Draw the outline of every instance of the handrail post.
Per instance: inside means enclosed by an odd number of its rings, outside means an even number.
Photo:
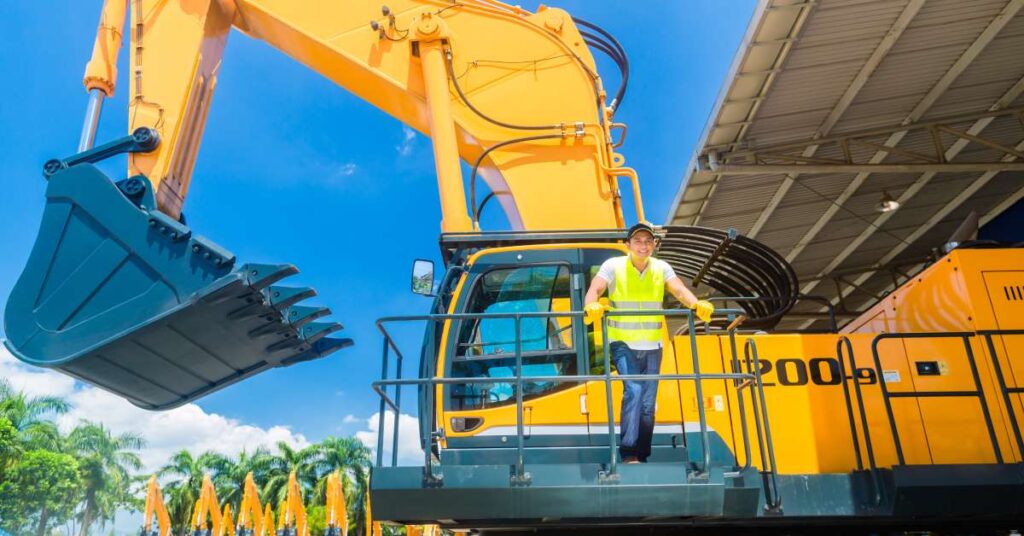
[[[1003,397],[1006,409],[1015,437],[1019,451],[1020,456],[1024,459],[1024,439],[1022,436],[1019,424],[1016,417],[1014,407],[1012,403],[996,350],[991,333],[983,333],[998,381],[1001,393]],[[1009,354],[1007,354],[1007,362],[1009,365]]]
[[[892,334],[885,334],[884,333],[875,337],[872,341],[872,355],[883,400],[890,426],[899,465],[905,465],[905,459],[902,448],[896,423],[891,404],[890,397],[885,380],[884,372],[882,367],[878,350],[878,343],[882,340],[895,337],[887,336]]]
[[[395,406],[393,409],[393,423],[392,446],[392,467],[396,467],[398,459],[399,431],[400,431],[399,421],[401,416],[400,409],[402,388],[400,384],[395,384]],[[402,354],[396,354],[396,380],[402,380],[402,370],[404,360]]]
[[[1002,464],[1003,458],[995,432],[993,423],[980,379],[970,340],[971,335],[965,334],[962,338],[965,347],[966,353],[981,406],[989,436],[992,443],[994,453],[997,463]]]
[[[434,397],[437,384],[434,377],[436,372],[436,356],[434,351],[435,323],[430,321],[428,331],[426,355],[429,361],[426,373],[431,381],[426,384],[426,397],[424,410],[426,422],[426,433],[424,437],[424,484],[431,486],[437,485],[440,480],[433,472],[431,461],[431,451],[433,446],[434,408]]]
[[[853,354],[852,345],[846,336],[841,336],[837,342],[837,358],[840,376],[842,380],[843,393],[846,406],[854,452],[858,471],[863,470],[863,463],[853,410],[852,403],[844,359],[843,351],[844,345],[847,345],[851,359]],[[856,383],[857,380],[855,371],[853,378]]]
[[[517,313],[514,317],[515,331],[515,364],[516,368],[515,381],[516,408],[517,448],[516,471],[513,481],[513,485],[526,485],[529,481],[529,477],[525,472],[524,451],[525,445],[523,419],[523,397],[522,366],[521,323],[521,315]]]
[[[855,359],[852,344],[848,337],[842,336],[837,343],[837,356],[843,377],[844,395],[848,397],[847,379],[845,372],[845,365],[842,348],[845,343],[849,355],[851,375],[854,385],[854,392],[857,398],[859,415],[864,436],[865,448],[868,458],[871,481],[874,491],[874,506],[880,506],[883,499],[883,490],[877,469],[877,465],[875,460],[868,422]],[[852,412],[852,403],[848,400],[848,409],[851,413],[849,415],[851,422],[851,432],[854,436],[854,446],[857,457],[858,470],[864,470],[858,442],[856,438],[856,429]]]
[[[778,485],[776,475],[776,463],[770,427],[770,422],[766,406],[766,398],[764,393],[759,356],[753,338],[748,338],[745,345],[745,357],[752,357],[753,372],[756,378],[757,396],[752,395],[752,399],[759,399],[760,413],[760,419],[756,418],[758,409],[754,407],[755,415],[755,422],[759,437],[759,446],[761,453],[763,472],[770,474],[772,495],[774,495],[774,499],[770,498],[768,492],[768,476],[762,474],[763,481],[766,492],[766,509],[775,510],[781,508],[781,498],[778,494]],[[760,421],[764,426],[764,435],[762,439],[760,432],[761,428]],[[765,450],[767,450],[767,464],[765,458]]]
[[[743,397],[743,389],[741,380],[735,379],[733,382],[737,395],[737,403],[744,446],[745,462],[740,471],[742,473],[750,469],[752,462],[752,451],[747,424],[745,405]],[[736,346],[735,329],[729,331],[729,336],[732,359],[732,367],[734,373],[741,373],[741,367],[738,358]],[[751,396],[755,396],[752,391]]]
[[[710,441],[707,428],[706,416],[700,371],[699,359],[696,338],[694,316],[692,311],[688,311],[688,336],[690,340],[692,363],[695,380],[694,380],[698,411],[703,464],[700,470],[705,473],[709,470],[710,464],[710,449],[709,445]]]
[[[386,413],[385,400],[381,398],[378,415],[378,430],[376,460],[376,466],[380,468],[383,464],[383,451],[384,437],[386,425],[385,418]],[[388,338],[386,334],[383,339],[383,347],[382,370],[381,377],[382,381],[387,381],[387,370],[389,351]],[[386,387],[383,389],[386,391]]]
[[[612,398],[611,373],[610,344],[608,334],[608,314],[601,316],[601,327],[604,367],[604,378],[608,427],[609,451],[609,469],[607,473],[606,478],[614,480],[617,474],[617,464],[616,445],[614,425],[614,407]]]

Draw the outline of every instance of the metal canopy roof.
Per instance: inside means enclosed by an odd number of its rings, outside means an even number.
[[[851,311],[862,310],[921,268],[933,249],[943,245],[972,211],[983,225],[1024,196],[1024,0],[761,0],[665,223],[733,228],[776,249],[793,264],[805,294],[821,295]],[[885,192],[902,204],[898,210],[882,213],[875,209]],[[822,306],[806,302],[793,311],[819,312]],[[806,327],[813,320],[798,319],[783,326]]]

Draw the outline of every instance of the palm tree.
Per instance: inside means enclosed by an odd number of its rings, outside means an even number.
[[[371,452],[362,442],[353,437],[326,437],[318,446],[320,453],[317,471],[320,476],[315,493],[316,504],[323,504],[325,498],[326,477],[336,471],[340,472],[349,518],[353,524],[353,532],[364,523],[365,516],[364,507],[367,490],[365,485],[368,480],[371,463]]]
[[[259,447],[250,454],[243,450],[238,456],[237,461],[226,458],[219,459],[213,468],[213,481],[221,505],[230,504],[233,511],[238,512],[244,490],[244,484],[247,473],[253,472],[255,482],[265,482],[273,459],[269,451],[262,447]]]
[[[145,440],[137,434],[127,433],[114,436],[104,425],[87,421],[83,421],[67,435],[67,447],[77,456],[84,489],[79,536],[87,536],[92,524],[97,521],[102,525],[112,519],[117,509],[132,504],[131,488],[134,482],[131,472],[141,470],[142,464],[136,452],[144,446]]]
[[[179,527],[179,534],[184,535],[187,531],[193,506],[198,498],[204,474],[208,472],[213,472],[217,466],[223,467],[225,463],[224,456],[211,452],[206,452],[196,457],[186,450],[182,450],[172,456],[168,464],[164,465],[157,473],[160,478],[173,477],[162,492],[167,499],[167,506],[172,526]]]
[[[266,480],[261,491],[265,501],[271,504],[280,504],[286,497],[289,474],[294,471],[297,476],[298,482],[304,496],[308,498],[313,492],[318,479],[317,468],[320,452],[317,445],[311,445],[301,449],[295,449],[282,440],[277,445],[278,453],[271,458]]]
[[[70,410],[70,404],[62,398],[49,396],[31,397],[20,391],[15,391],[5,379],[0,378],[0,417],[6,418],[13,426],[24,441],[31,441],[37,437],[40,427],[48,427],[44,437],[51,435],[48,431],[55,430],[52,422],[48,421],[46,417],[61,415]]]

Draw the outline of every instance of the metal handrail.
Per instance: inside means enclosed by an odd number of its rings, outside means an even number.
[[[1019,454],[1024,460],[1024,440],[1015,413],[1013,405],[1010,398],[1010,394],[1024,394],[1024,387],[1008,387],[999,360],[995,345],[993,341],[993,336],[1018,335],[1024,335],[1024,329],[1005,329],[1003,330],[980,330],[976,332],[985,338],[989,353],[1001,392],[1008,417],[1015,436]],[[1007,352],[1007,365],[1011,356]]]
[[[758,444],[761,461],[761,467],[762,485],[765,492],[765,509],[769,511],[779,511],[782,505],[781,496],[778,492],[777,467],[772,439],[765,395],[761,378],[761,369],[756,344],[752,338],[748,338],[744,346],[744,355],[748,370],[752,369],[757,389],[756,396],[752,393],[751,403],[755,416],[754,421],[758,439]],[[764,433],[762,436],[762,418],[764,426]],[[766,451],[769,458],[765,459]],[[760,405],[760,417],[758,414]]]
[[[523,394],[522,356],[520,331],[522,318],[547,318],[560,317],[581,318],[586,314],[581,311],[562,312],[488,313],[462,313],[388,317],[379,319],[376,324],[384,337],[384,368],[381,380],[373,383],[372,388],[381,398],[381,410],[379,414],[377,466],[383,466],[382,450],[385,425],[384,419],[385,409],[390,407],[394,416],[393,428],[392,465],[397,465],[398,420],[400,413],[400,398],[393,400],[387,394],[387,386],[394,386],[396,393],[400,393],[401,387],[410,385],[427,386],[426,417],[432,422],[434,388],[438,385],[459,384],[494,383],[495,378],[431,378],[401,379],[401,366],[404,356],[383,324],[406,321],[437,321],[495,318],[514,319],[516,328],[516,375],[501,383],[514,383],[516,387],[517,439],[516,478],[521,484],[529,481],[529,475],[524,471]],[[694,374],[619,375],[611,378],[609,341],[604,337],[605,374],[600,375],[554,376],[529,376],[526,382],[576,383],[595,381],[605,381],[609,421],[609,470],[605,475],[614,477],[617,463],[612,401],[610,386],[612,381],[695,381],[698,399],[703,400],[701,385],[703,380],[733,380],[739,394],[744,386],[761,386],[761,407],[765,408],[763,390],[760,379],[760,367],[753,373],[700,373],[695,335],[691,330],[691,347],[694,366]],[[694,322],[692,310],[672,310],[608,311],[602,321],[602,325],[607,333],[607,317],[619,315],[644,316],[674,316],[687,315],[691,326]],[[710,444],[703,404],[698,404],[704,462],[702,469],[706,471],[710,465]],[[425,483],[440,481],[432,470],[430,454],[432,443],[429,439],[424,449]],[[391,380],[387,379],[387,357],[389,348],[397,354],[398,378]],[[430,328],[428,345],[431,361],[428,365],[431,372],[437,368],[433,348],[434,328]],[[744,470],[750,466],[751,451],[746,431],[745,414],[741,416],[747,460]],[[723,309],[718,313],[733,316],[743,311]],[[769,453],[774,469],[774,451]],[[769,434],[767,448],[772,448]],[[765,449],[764,445],[759,443],[759,449]]]
[[[891,404],[890,398],[950,397],[975,397],[979,400],[997,463],[1003,463],[1003,459],[995,433],[994,427],[981,384],[979,375],[970,340],[975,334],[971,332],[941,332],[939,333],[885,333],[877,335],[872,341],[872,354],[893,438],[899,465],[905,465],[905,459],[896,423]],[[890,393],[887,388],[878,350],[878,345],[882,340],[891,339],[923,339],[926,338],[958,338],[962,340],[975,385],[975,391],[919,391]]]
[[[861,424],[865,438],[865,447],[870,467],[870,471],[874,496],[874,506],[882,505],[883,493],[872,444],[863,395],[861,391],[858,370],[854,357],[852,342],[844,335],[837,340],[837,359],[839,366],[850,429],[858,470],[864,470],[863,464],[848,384],[849,378],[853,380]],[[847,377],[843,351],[844,346],[850,359],[850,368],[853,376]]]

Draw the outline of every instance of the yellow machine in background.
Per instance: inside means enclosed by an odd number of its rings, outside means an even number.
[[[170,518],[165,505],[160,488],[154,475],[149,480],[147,486],[147,493],[145,501],[142,534],[144,536],[171,536],[173,531],[170,522]],[[156,518],[156,524],[157,530],[153,530],[153,526],[154,515]]]
[[[294,471],[289,474],[286,496],[279,510],[278,529],[279,533],[288,536],[309,536],[307,514],[303,503],[301,494],[295,472]]]
[[[194,533],[203,534],[208,533],[214,536],[223,536],[225,528],[224,520],[210,475],[205,474],[200,489],[200,494],[193,509],[192,519],[190,528]],[[233,535],[234,527],[229,528]]]
[[[248,472],[243,485],[243,496],[239,507],[237,527],[236,532],[241,536],[264,536],[264,513],[262,508],[252,472]]]

